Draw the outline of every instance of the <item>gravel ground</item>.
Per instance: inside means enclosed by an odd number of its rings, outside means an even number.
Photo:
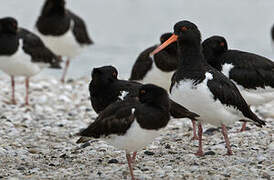
[[[53,78],[34,77],[31,81],[30,107],[23,106],[25,91],[24,82],[22,78],[17,79],[16,90],[17,105],[8,105],[2,102],[10,99],[10,83],[8,77],[3,75],[0,79],[0,168],[0,178],[15,179],[129,179],[130,177],[124,152],[118,150],[102,141],[95,141],[81,145],[75,143],[78,138],[73,135],[86,126],[96,118],[96,114],[90,106],[88,88],[89,76],[73,80],[69,80],[67,84],[63,85]],[[208,154],[203,157],[196,157],[193,153],[198,149],[198,143],[192,140],[191,121],[186,119],[171,120],[164,133],[145,149],[138,152],[134,171],[136,178],[141,179],[266,179],[274,179],[274,147],[273,136],[274,128],[273,113],[274,102],[258,109],[257,112],[266,117],[267,125],[261,129],[249,124],[250,130],[242,133],[237,133],[242,124],[236,123],[229,130],[229,135],[234,155],[226,156],[225,144],[220,130],[209,126],[204,126],[204,151]]]

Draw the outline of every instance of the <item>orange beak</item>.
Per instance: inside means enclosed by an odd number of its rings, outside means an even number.
[[[156,54],[162,50],[170,44],[176,41],[177,41],[178,37],[177,35],[173,34],[171,37],[162,44],[156,48],[153,52],[150,53],[150,56],[152,56]]]

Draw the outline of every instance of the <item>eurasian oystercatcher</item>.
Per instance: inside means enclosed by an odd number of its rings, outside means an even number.
[[[210,65],[216,69],[221,72],[236,84],[242,95],[248,104],[251,105],[257,106],[274,100],[274,62],[269,59],[265,57],[261,56],[251,53],[237,50],[229,49],[227,42],[224,37],[220,36],[213,36],[205,40],[204,40],[202,44],[204,57]],[[245,131],[246,121],[242,127],[241,131]]]
[[[170,90],[171,95],[171,99],[179,103],[189,109],[196,112],[201,116],[197,118],[199,121],[198,130],[199,142],[199,148],[196,155],[201,156],[203,155],[202,144],[202,123],[209,123],[216,126],[221,126],[227,149],[227,154],[231,156],[232,152],[227,134],[226,126],[241,119],[246,119],[261,127],[266,123],[257,117],[250,109],[237,88],[227,77],[220,72],[209,65],[207,63],[202,53],[201,42],[201,35],[199,30],[196,25],[188,21],[180,21],[174,25],[174,34],[164,43],[152,52],[152,56],[163,49],[171,43],[177,41],[178,48],[179,64],[178,68],[172,78],[172,82]]]
[[[79,133],[80,136],[97,138],[101,138],[115,147],[125,150],[129,168],[130,170],[131,178],[134,179],[132,164],[133,159],[130,154],[131,153],[141,149],[150,143],[161,134],[161,132],[167,125],[170,119],[169,110],[169,100],[167,92],[163,88],[150,84],[142,85],[138,92],[139,102],[131,99],[116,102],[110,105],[101,112],[96,120],[85,129]],[[83,138],[80,138],[76,143],[81,143]]]
[[[26,76],[25,84],[26,82],[26,95],[25,104],[28,105],[29,103],[28,98],[29,90],[29,78],[35,75],[40,72],[43,68],[47,67],[54,68],[61,68],[59,58],[46,47],[39,37],[34,34],[23,28],[18,28],[17,20],[11,17],[0,18],[0,69],[11,76],[12,92],[12,103],[16,105],[15,96],[15,87],[14,76]]]
[[[61,81],[64,82],[68,67],[71,59],[77,56],[82,50],[85,46],[93,44],[93,42],[90,38],[85,24],[83,20],[78,16],[69,10],[65,8],[65,0],[46,0],[39,17],[36,23],[36,27],[37,33],[51,50],[57,54],[68,58],[66,62],[65,68],[62,76]]]

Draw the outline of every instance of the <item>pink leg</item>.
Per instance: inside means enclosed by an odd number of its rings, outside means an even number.
[[[200,121],[198,124],[198,130],[199,144],[199,148],[197,152],[194,154],[198,156],[203,156],[204,154],[202,148],[202,135],[203,131],[202,126]]]
[[[15,97],[15,85],[14,76],[11,76],[11,80],[12,90],[12,104],[16,104]]]
[[[126,156],[128,163],[128,165],[130,172],[132,180],[136,179],[134,178],[133,169],[131,164],[132,162],[131,163],[132,160],[130,154],[127,153]]]
[[[245,122],[242,124],[242,129],[241,127],[240,132],[246,131],[245,130],[247,122]]]
[[[232,155],[232,152],[229,140],[228,138],[226,126],[222,124],[222,131],[225,141],[227,149],[227,155]]]
[[[26,94],[25,101],[25,105],[29,105],[29,99],[28,101],[29,97],[28,99],[29,95],[29,77],[26,77],[25,81],[26,89]]]
[[[65,81],[65,77],[67,73],[70,62],[70,61],[71,60],[67,59],[65,67],[63,73],[61,80],[62,83],[66,82]]]
[[[192,136],[191,140],[198,140],[199,139],[196,133],[196,121],[192,120],[190,121],[192,121],[193,129],[193,138]]]
[[[135,163],[136,159],[137,152],[135,152],[137,151],[133,152],[132,161],[132,163]]]

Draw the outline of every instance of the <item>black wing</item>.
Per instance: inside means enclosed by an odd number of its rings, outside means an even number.
[[[87,28],[83,20],[78,16],[72,12],[68,10],[67,11],[68,15],[70,16],[74,23],[73,32],[74,35],[77,41],[78,42],[83,45],[86,44],[93,44],[93,41],[91,40],[87,31]]]
[[[172,117],[177,118],[188,118],[192,120],[196,120],[197,117],[199,117],[199,115],[195,113],[190,111],[184,107],[170,99],[169,101],[170,103],[170,113]]]
[[[214,96],[215,101],[217,99],[221,101],[221,103],[227,105],[227,106],[231,106],[236,109],[241,111],[245,117],[251,119],[259,126],[265,125],[264,121],[259,119],[250,109],[246,102],[235,85],[228,78],[218,71],[213,68],[208,66],[208,72],[209,72],[213,75],[213,79],[212,80],[208,80],[207,84],[211,92]]]
[[[274,87],[274,62],[264,57],[251,53],[240,51],[234,50],[230,50],[225,53],[220,57],[222,58],[224,63],[231,63],[235,66],[231,70],[229,74],[229,78],[232,79],[239,84],[246,88],[255,89],[259,87],[265,88],[263,87],[268,86]]]
[[[25,29],[21,28],[20,27],[18,34],[19,40],[22,39],[23,41],[23,48],[24,52],[30,55],[32,59],[32,62],[37,62],[50,63],[51,67],[54,68],[61,68],[60,64],[60,60],[51,50],[47,48],[39,37]]]
[[[85,129],[78,134],[78,135],[86,137],[100,138],[101,136],[116,135],[121,135],[125,134],[128,129],[129,129],[135,118],[134,111],[133,113],[132,109],[135,108],[136,104],[128,102],[123,101],[121,102],[117,102],[112,104],[105,109],[98,117],[98,118]],[[81,141],[81,137],[77,142],[78,143],[82,142]]]
[[[138,57],[134,65],[133,66],[129,80],[142,80],[145,76],[147,73],[152,67],[153,60],[152,59],[149,55],[157,46],[156,45],[154,46],[149,48],[143,51]]]

